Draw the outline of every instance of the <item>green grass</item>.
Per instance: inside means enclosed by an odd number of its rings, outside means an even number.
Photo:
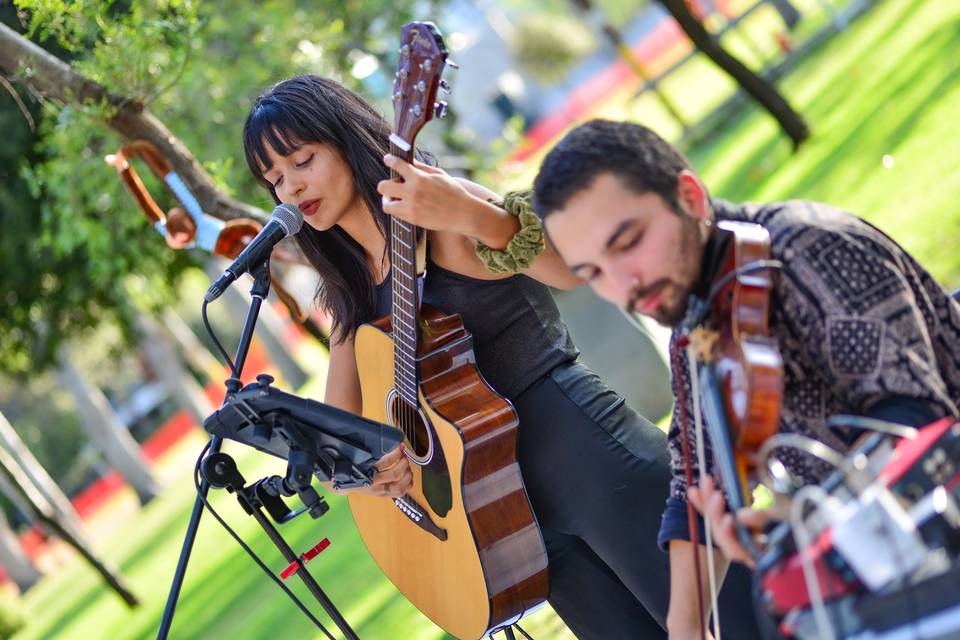
[[[960,136],[957,131],[960,93],[960,3],[886,0],[803,62],[781,85],[792,103],[808,120],[815,135],[796,154],[768,116],[753,108],[727,122],[720,133],[688,152],[714,194],[735,200],[806,198],[827,201],[870,219],[902,243],[949,288],[960,286],[960,251],[953,249],[960,232]],[[16,638],[149,638],[155,635],[193,498],[192,480],[185,476],[97,544],[100,553],[118,565],[144,603],[137,610],[127,610],[83,563],[74,561],[41,582],[23,598],[30,623]],[[209,516],[204,516],[172,632],[173,638],[318,638],[322,637]],[[302,518],[282,528],[294,549],[303,550],[326,535],[334,544],[310,566],[321,585],[363,638],[440,638],[445,637],[394,591],[365,553],[341,498],[329,498],[331,512],[317,522]],[[213,503],[275,571],[286,565],[250,519],[241,514],[233,498],[218,494]],[[548,607],[537,612],[525,627],[540,639],[571,637]],[[678,82],[669,86],[673,96],[692,106],[704,88],[724,85],[722,77],[703,83],[696,78],[709,71],[703,65],[682,88]],[[248,480],[281,470],[254,454],[233,449]],[[606,105],[604,111],[618,110],[642,122],[650,101],[636,100],[623,105]],[[317,612],[297,580],[290,585]]]
[[[116,596],[102,588],[96,574],[78,560],[32,589],[25,598],[30,624],[15,638],[146,638],[155,637],[193,500],[192,479],[184,477],[97,544],[99,553],[117,565],[143,603],[136,610],[127,609]],[[319,638],[323,637],[206,512],[203,517],[171,632],[172,638]],[[343,497],[328,497],[330,512],[315,522],[304,516],[280,528],[293,549],[303,551],[327,536],[333,544],[308,566],[320,584],[362,638],[403,637],[407,638],[447,638],[395,591],[363,549]],[[253,519],[241,513],[234,497],[214,490],[213,505],[273,571],[279,572],[286,564]],[[248,481],[283,470],[277,463],[243,448],[227,445]],[[562,637],[561,624],[548,608],[536,613],[526,627],[541,637]],[[287,583],[324,623],[329,622],[319,606],[296,578]]]
[[[960,236],[960,139],[956,127],[960,104],[960,4],[887,0],[804,62],[783,84],[784,92],[812,126],[813,137],[795,154],[770,117],[754,108],[729,123],[713,140],[690,151],[690,157],[714,194],[737,201],[800,198],[818,200],[837,205],[870,220],[899,241],[948,288],[960,287],[960,253],[954,247]]]

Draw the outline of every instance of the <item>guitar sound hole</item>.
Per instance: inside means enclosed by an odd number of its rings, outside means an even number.
[[[426,464],[432,458],[433,446],[433,439],[432,430],[428,427],[425,416],[419,408],[412,407],[398,395],[393,394],[390,400],[390,416],[393,426],[399,428],[404,432],[408,453],[413,461],[419,464]]]

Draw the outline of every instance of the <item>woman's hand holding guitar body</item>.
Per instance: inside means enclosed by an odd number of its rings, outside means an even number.
[[[336,494],[360,493],[373,496],[394,497],[402,496],[411,488],[413,480],[410,463],[404,452],[404,446],[402,445],[381,458],[376,465],[377,472],[374,476],[372,484],[366,487],[349,489],[333,489]]]

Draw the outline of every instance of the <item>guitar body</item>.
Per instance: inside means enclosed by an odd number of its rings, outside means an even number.
[[[541,604],[548,595],[546,550],[522,482],[516,458],[517,415],[509,402],[494,393],[476,369],[471,338],[458,315],[445,315],[424,305],[420,314],[420,336],[417,352],[421,425],[416,432],[418,443],[405,442],[413,461],[413,487],[401,500],[353,494],[349,498],[352,513],[366,547],[385,574],[420,611],[449,633],[463,639],[479,638]],[[365,417],[391,424],[398,420],[394,407],[394,344],[389,316],[357,329],[355,344]]]

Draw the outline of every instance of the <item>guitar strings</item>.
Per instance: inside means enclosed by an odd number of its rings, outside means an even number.
[[[415,353],[416,344],[415,333],[413,339],[414,344],[410,345],[411,337],[408,332],[401,329],[405,324],[401,316],[404,299],[398,288],[406,285],[401,281],[407,279],[410,264],[415,265],[415,253],[412,260],[397,260],[398,256],[404,258],[412,257],[400,255],[405,251],[400,245],[410,251],[413,242],[404,243],[399,236],[408,234],[411,227],[391,216],[391,271],[393,279],[392,290],[394,316],[393,321],[395,348],[395,360],[400,360],[394,366],[395,388],[401,404],[396,416],[406,437],[415,451],[418,449],[416,439],[417,399],[406,398],[405,394],[416,393],[416,379],[415,370],[410,371],[411,363],[404,358],[405,354]],[[399,158],[401,152],[391,143],[391,152]],[[415,276],[407,291],[415,292],[416,284]],[[395,170],[391,169],[391,178],[395,180],[400,177]],[[417,310],[412,309],[408,316],[415,319]],[[413,390],[405,388],[413,382]],[[397,262],[403,262],[407,268],[400,266]],[[403,376],[404,371],[409,375]],[[406,380],[407,376],[413,380]]]
[[[395,364],[394,370],[395,388],[398,398],[395,408],[396,419],[408,440],[410,436],[408,430],[408,417],[402,382],[402,374],[400,368],[402,364],[402,337],[399,306],[400,302],[398,280],[400,276],[397,264],[397,257],[399,249],[397,237],[399,230],[395,219],[391,219],[392,234],[391,243],[391,272],[393,279],[392,283],[394,348]]]

